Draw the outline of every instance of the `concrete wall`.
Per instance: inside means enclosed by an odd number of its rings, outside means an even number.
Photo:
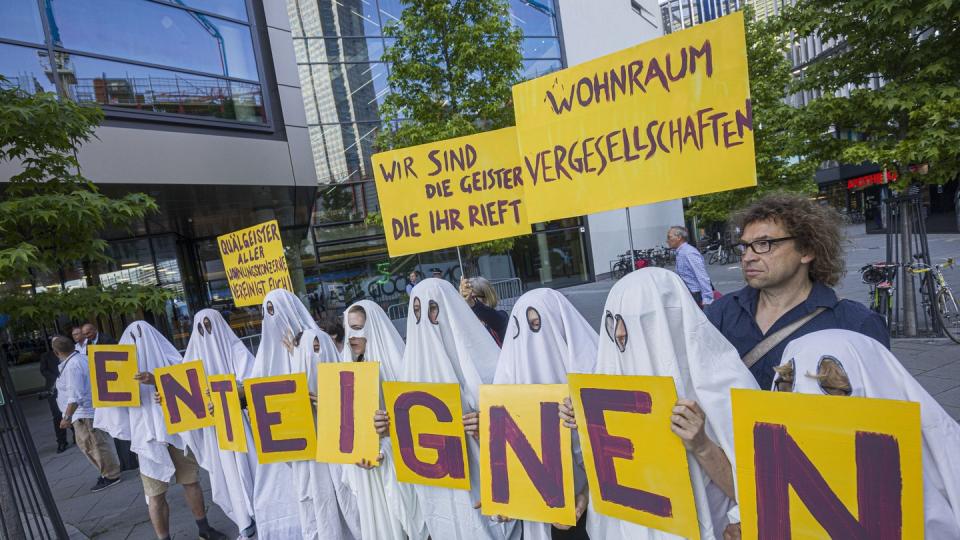
[[[630,0],[591,2],[580,0],[558,0],[557,4],[567,65],[572,66],[662,36],[659,5],[656,0],[636,0],[644,8],[645,18],[634,12]],[[595,273],[599,275],[609,272],[608,261],[627,251],[629,246],[624,209],[587,215]],[[670,225],[683,224],[682,201],[676,200],[657,204],[631,207],[631,217],[635,249],[643,249],[665,243],[666,230]]]

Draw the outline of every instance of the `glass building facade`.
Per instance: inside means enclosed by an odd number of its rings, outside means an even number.
[[[186,346],[193,313],[206,306],[220,309],[240,336],[259,333],[259,310],[233,310],[215,236],[270,219],[278,219],[301,289],[303,261],[313,264],[312,243],[304,242],[316,187],[311,167],[308,186],[300,186],[292,176],[291,119],[296,116],[280,103],[276,59],[269,61],[275,39],[267,31],[287,24],[285,11],[280,12],[283,24],[270,26],[261,1],[251,0],[0,0],[0,73],[4,85],[30,93],[55,92],[62,99],[101,106],[107,118],[97,131],[98,147],[80,151],[81,164],[89,151],[104,162],[83,169],[106,196],[119,197],[131,192],[145,192],[155,199],[161,211],[122,229],[104,231],[110,262],[74,266],[36,274],[30,283],[0,283],[0,290],[54,291],[99,285],[109,288],[124,283],[163,287],[175,296],[153,321],[180,349]],[[43,333],[31,326],[10,320],[2,330],[15,351],[44,350]],[[98,323],[114,336],[134,317],[144,317],[143,312],[102,316]],[[260,160],[271,163],[242,178],[222,171]],[[46,332],[58,330],[52,320]],[[298,79],[290,61],[292,80]],[[299,99],[291,110],[302,109]]]
[[[12,84],[25,90],[55,92],[81,103],[95,103],[107,109],[128,112],[132,117],[154,114],[256,125],[267,124],[258,60],[246,0],[190,0],[186,1],[128,0],[3,0],[0,21],[0,73]]]
[[[323,292],[328,308],[338,309],[363,296],[385,305],[400,301],[409,270],[440,268],[449,280],[459,279],[456,250],[444,250],[393,260],[388,257],[383,230],[364,221],[369,214],[379,210],[371,162],[377,132],[384,127],[378,110],[391,90],[388,82],[391,66],[381,58],[391,43],[382,30],[387,24],[399,22],[403,8],[401,0],[287,0],[316,171],[320,183],[311,229],[317,265],[305,268],[306,288]],[[583,282],[591,278],[583,224],[579,218],[534,225],[535,234],[519,237],[510,255],[481,256],[472,264],[490,280],[520,278],[528,288],[540,284],[559,286]],[[522,31],[523,77],[529,80],[564,67],[560,29],[553,0],[509,0],[510,20]]]

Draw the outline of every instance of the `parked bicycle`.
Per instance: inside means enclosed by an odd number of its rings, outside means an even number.
[[[897,271],[898,265],[893,263],[872,263],[860,268],[862,282],[870,286],[870,309],[882,316],[889,327],[893,315],[894,289],[894,283]]]
[[[733,247],[718,240],[708,245],[705,258],[709,264],[731,264],[738,260],[738,255]]]
[[[944,332],[953,341],[960,344],[960,306],[951,288],[944,277],[942,269],[954,267],[954,259],[948,258],[943,264],[929,265],[924,262],[921,255],[914,255],[916,261],[907,267],[907,271],[921,276],[920,290],[922,297],[922,304],[930,315],[936,318]]]

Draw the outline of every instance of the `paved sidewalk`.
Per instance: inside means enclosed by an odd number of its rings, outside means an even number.
[[[63,520],[83,534],[72,533],[69,540],[78,540],[86,537],[99,540],[148,540],[155,537],[150,521],[138,471],[125,471],[119,484],[98,493],[91,493],[90,489],[97,480],[97,471],[72,442],[67,451],[56,455],[56,443],[47,402],[32,396],[20,396],[20,401],[49,484]],[[197,536],[196,525],[183,497],[182,486],[172,486],[167,495],[170,511],[171,538],[196,540]],[[209,523],[232,538],[237,538],[237,528],[211,500],[208,474],[201,472],[201,482],[207,503]]]

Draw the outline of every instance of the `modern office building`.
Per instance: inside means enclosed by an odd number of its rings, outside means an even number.
[[[391,40],[384,37],[384,26],[399,22],[403,7],[399,0],[287,0],[316,170],[320,184],[311,229],[318,264],[304,270],[308,289],[323,291],[327,307],[339,308],[361,294],[386,304],[400,300],[408,270],[440,267],[449,278],[459,274],[457,253],[452,249],[389,260],[382,228],[368,225],[365,217],[379,210],[371,165],[375,137],[383,127],[378,110],[391,89],[388,82],[391,66],[381,59]],[[510,20],[523,32],[523,78],[533,78],[661,35],[655,1],[627,0],[589,4],[573,0],[509,0]],[[572,218],[534,225],[532,234],[518,237],[510,254],[478,257],[478,271],[492,279],[519,278],[527,288],[544,285],[558,287],[585,282],[609,271],[610,261],[626,251],[628,245],[623,211],[587,217]],[[662,244],[666,225],[682,222],[682,214],[677,203],[665,214],[662,205],[634,210],[635,245],[639,248]]]
[[[659,5],[663,30],[663,34],[669,34],[699,24],[713,20],[719,17],[741,9],[744,2],[740,0],[661,0]]]
[[[0,4],[0,75],[27,92],[56,91],[62,98],[102,106],[107,118],[79,154],[83,173],[111,196],[143,191],[156,199],[161,211],[125,230],[108,231],[109,253],[116,263],[92,268],[74,267],[36,277],[38,291],[129,282],[166,287],[177,294],[157,324],[181,347],[185,346],[191,314],[204,306],[230,306],[223,268],[214,241],[217,235],[273,218],[281,223],[295,280],[302,282],[301,262],[311,263],[312,245],[304,244],[317,183],[286,6],[280,1],[212,0],[6,0]],[[101,321],[114,336],[128,320],[119,316]],[[19,171],[17,163],[0,163],[0,182]],[[242,334],[245,322],[242,312],[230,317]],[[10,283],[1,286],[15,289],[22,284]]]

